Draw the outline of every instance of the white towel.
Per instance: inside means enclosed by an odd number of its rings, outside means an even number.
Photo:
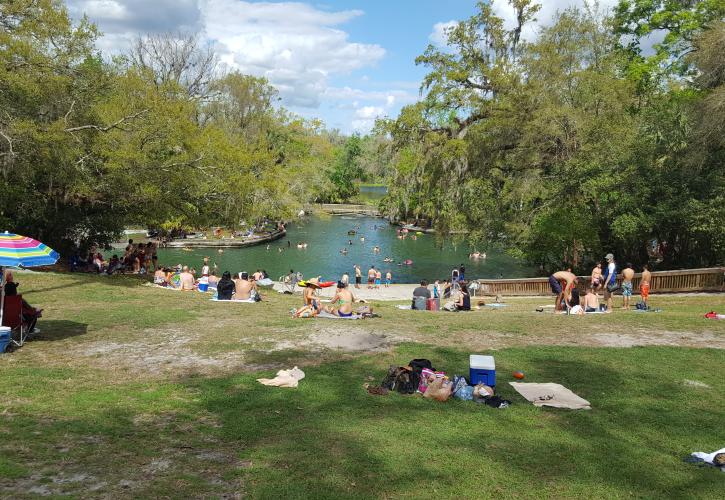
[[[529,383],[509,382],[512,387],[522,396],[536,406],[549,406],[558,408],[581,409],[591,409],[590,403],[586,400],[580,397],[562,385],[554,383]]]
[[[261,384],[269,386],[297,388],[300,380],[305,377],[305,373],[296,366],[289,370],[279,370],[274,379],[267,379],[261,378],[256,380]]]

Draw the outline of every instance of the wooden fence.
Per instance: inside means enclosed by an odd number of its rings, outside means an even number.
[[[725,292],[725,267],[713,268],[664,271],[652,272],[652,279],[650,285],[650,293],[701,292]],[[474,295],[488,295],[492,296],[499,294],[506,296],[532,296],[553,295],[547,278],[527,278],[525,279],[475,280],[478,285]],[[579,276],[578,285],[579,290],[583,292],[591,280],[590,276]],[[642,273],[636,273],[633,282],[634,294],[638,293]],[[621,284],[621,273],[616,281]]]

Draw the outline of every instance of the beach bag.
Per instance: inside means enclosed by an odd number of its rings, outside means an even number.
[[[429,381],[431,377],[440,378],[446,377],[444,372],[437,372],[432,369],[424,368],[420,374],[420,378],[418,386],[418,392],[425,393],[427,389]]]
[[[388,373],[381,384],[381,387],[398,392],[402,394],[411,394],[415,393],[418,387],[420,379],[420,375],[405,367],[390,366]]]
[[[444,310],[454,312],[452,311],[456,311],[456,307],[455,302],[447,302],[443,307]]]
[[[412,370],[420,374],[424,368],[426,368],[435,371],[430,360],[422,358],[417,358],[410,361],[409,364]]]
[[[443,402],[447,401],[451,396],[453,389],[453,383],[444,377],[438,378],[431,376],[428,381],[428,385],[424,397]]]
[[[615,282],[611,283],[608,283],[606,287],[608,292],[611,293],[613,293],[619,290],[620,288],[620,286]]]

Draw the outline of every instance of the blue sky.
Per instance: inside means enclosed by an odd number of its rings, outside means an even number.
[[[427,69],[415,65],[414,59],[432,42],[442,43],[441,32],[446,23],[467,18],[476,12],[476,0],[329,0],[322,2],[257,1],[251,0],[66,0],[71,15],[77,18],[85,14],[96,23],[104,34],[98,45],[106,53],[122,53],[137,36],[168,32],[196,32],[215,47],[223,66],[258,76],[264,76],[279,90],[283,106],[307,118],[321,118],[329,128],[336,128],[346,133],[368,131],[377,117],[396,116],[401,107],[418,99],[418,87]],[[545,25],[555,10],[573,4],[582,4],[584,0],[542,0],[543,7],[539,19]],[[494,0],[494,8],[510,25],[513,21],[513,12],[505,0]],[[617,0],[599,0],[603,4],[613,4]]]

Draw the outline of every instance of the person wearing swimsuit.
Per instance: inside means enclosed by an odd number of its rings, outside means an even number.
[[[337,286],[336,294],[332,301],[333,307],[327,308],[327,312],[342,317],[350,317],[354,314],[352,308],[355,299],[352,293],[347,289],[347,285],[339,280]]]

